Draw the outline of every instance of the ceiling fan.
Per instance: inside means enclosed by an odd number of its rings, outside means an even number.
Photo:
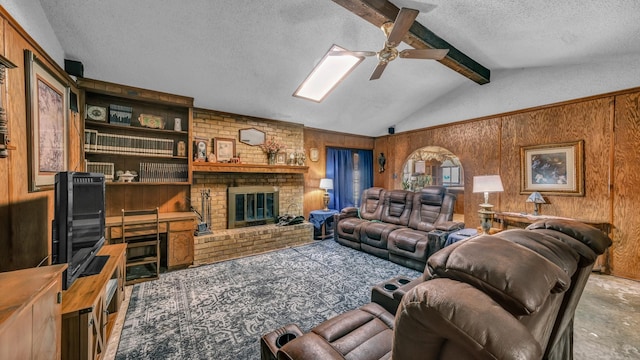
[[[399,52],[396,47],[400,44],[418,15],[419,11],[414,9],[406,8],[401,8],[394,22],[386,22],[380,27],[385,34],[386,40],[383,49],[377,52],[371,51],[360,51],[336,50],[329,53],[330,56],[340,56],[349,55],[358,57],[369,56],[377,56],[379,61],[369,80],[375,80],[380,78],[388,63],[398,57],[412,59],[421,59],[440,60],[444,58],[450,50],[446,49],[406,49]]]

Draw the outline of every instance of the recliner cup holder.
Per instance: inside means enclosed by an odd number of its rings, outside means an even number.
[[[290,333],[285,333],[279,336],[278,336],[275,342],[277,348],[280,348],[297,337],[296,334]]]
[[[384,284],[384,289],[388,291],[393,291],[397,289],[398,287],[396,285],[387,283],[388,284]]]
[[[398,282],[402,285],[408,284],[411,281],[407,279],[399,279]]]

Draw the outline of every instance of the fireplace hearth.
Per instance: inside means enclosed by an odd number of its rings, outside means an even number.
[[[228,212],[227,216],[228,222],[228,229],[238,228],[270,224],[276,223],[279,210],[279,191],[277,187],[271,186],[244,186],[242,187],[229,187],[227,196],[228,204]]]

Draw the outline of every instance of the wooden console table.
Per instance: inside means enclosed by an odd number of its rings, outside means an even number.
[[[101,359],[106,352],[109,337],[115,324],[119,309],[124,297],[124,281],[126,244],[104,245],[98,252],[97,256],[109,256],[101,272],[95,275],[77,278],[73,283],[63,294],[62,301],[62,359],[69,360],[86,360]]]
[[[193,264],[194,254],[194,233],[196,226],[196,215],[192,212],[169,212],[169,213],[159,213],[159,221],[160,233],[166,235],[166,266],[170,270],[187,267]],[[114,243],[122,237],[122,216],[111,216],[106,218],[106,239],[108,243]],[[148,215],[146,216],[132,216],[127,218],[126,224],[132,224],[148,222],[152,216]]]
[[[512,212],[497,212],[493,220],[500,224],[502,230],[510,228],[508,227],[524,228],[533,223],[540,220],[551,219],[564,219],[576,221],[592,226],[600,230],[609,236],[611,236],[611,224],[607,222],[586,220],[544,215],[538,215],[524,214]],[[608,249],[603,254],[598,257],[594,265],[594,271],[599,271],[607,274],[610,272],[609,265]]]

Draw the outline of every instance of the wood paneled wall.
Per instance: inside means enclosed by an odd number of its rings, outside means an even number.
[[[317,129],[309,128],[304,128],[304,146],[307,157],[306,163],[309,167],[309,171],[305,176],[304,205],[304,215],[307,219],[311,210],[323,209],[323,202],[322,197],[324,191],[319,188],[320,180],[326,176],[326,148],[329,147],[372,150],[374,147],[374,138],[364,136],[352,135]],[[319,152],[319,160],[314,162],[309,159],[309,152],[311,148],[317,148]]]
[[[505,192],[490,195],[490,201],[497,211],[532,212],[531,204],[524,203],[528,195],[520,195],[520,146],[557,143],[584,140],[585,196],[544,196],[547,203],[541,206],[542,214],[577,218],[613,224],[612,238],[613,244],[609,251],[610,270],[613,275],[640,280],[640,220],[636,208],[640,200],[640,174],[637,170],[640,159],[640,89],[622,91],[499,115],[377,138],[375,142],[375,153],[384,152],[387,156],[387,172],[376,175],[375,185],[387,188],[401,188],[401,173],[405,158],[418,148],[431,145],[445,147],[460,158],[465,174],[464,206],[466,226],[473,227],[479,224],[477,211],[483,195],[472,193],[472,178],[478,175],[501,174]]]
[[[50,253],[51,223],[53,216],[53,190],[48,190],[30,193],[28,189],[28,141],[30,136],[27,129],[25,90],[26,86],[24,62],[24,50],[29,49],[59,78],[64,80],[73,92],[79,93],[73,81],[37,44],[4,9],[0,8],[1,33],[0,38],[0,52],[18,67],[14,69],[8,69],[2,91],[3,104],[6,109],[11,143],[17,149],[9,151],[9,157],[0,159],[0,250],[0,271],[18,269],[36,266]],[[80,143],[82,139],[82,125],[77,114],[69,112],[69,148],[69,168],[83,170]]]
[[[636,279],[640,279],[640,217],[637,212],[640,204],[640,153],[640,92],[636,92],[615,97],[615,121],[614,134],[615,144],[613,168],[613,209],[614,245],[609,258],[612,271],[614,275]]]
[[[439,146],[445,148],[458,156],[464,169],[465,192],[463,197],[465,204],[465,220],[467,224],[480,224],[477,215],[477,204],[482,203],[482,194],[472,194],[470,185],[474,175],[498,174],[500,166],[499,159],[496,155],[500,152],[499,136],[500,132],[500,118],[469,122],[418,130],[400,134],[387,136],[376,139],[375,148],[375,153],[384,152],[387,158],[387,169],[384,173],[376,175],[375,185],[387,188],[401,189],[402,168],[407,157],[414,151],[425,146]],[[490,202],[497,206],[499,202],[493,194]]]

